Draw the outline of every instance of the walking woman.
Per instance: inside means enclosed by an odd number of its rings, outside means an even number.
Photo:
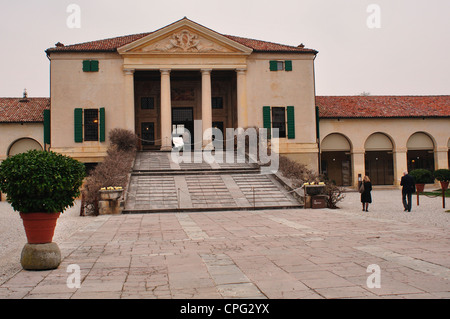
[[[364,176],[362,183],[364,188],[364,190],[361,194],[362,211],[364,211],[368,212],[368,207],[370,202],[371,204],[372,200],[371,195],[372,185],[368,176]]]

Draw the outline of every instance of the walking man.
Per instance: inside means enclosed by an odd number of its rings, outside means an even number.
[[[400,185],[402,186],[402,200],[404,208],[404,212],[405,211],[411,212],[412,200],[412,194],[415,190],[415,183],[414,179],[406,170],[403,174]]]

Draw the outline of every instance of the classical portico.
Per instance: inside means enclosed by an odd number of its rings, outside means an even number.
[[[247,67],[247,58],[253,50],[187,19],[182,19],[145,37],[119,48],[118,52],[123,58],[123,67],[125,78],[125,97],[124,104],[130,117],[126,119],[127,126],[135,131],[149,147],[172,150],[172,134],[177,128],[173,115],[186,111],[189,120],[202,120],[202,148],[210,148],[213,137],[210,130],[216,123],[222,130],[228,127],[247,127],[246,71]],[[153,131],[153,142],[148,139],[152,134],[144,136],[147,129]],[[217,110],[213,113],[213,98],[224,105],[214,105]],[[188,116],[191,111],[192,117]]]

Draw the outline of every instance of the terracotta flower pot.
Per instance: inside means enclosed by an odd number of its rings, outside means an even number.
[[[57,220],[60,215],[59,211],[58,213],[20,213],[21,218],[22,218],[28,243],[31,244],[38,244],[51,243],[52,241]]]
[[[425,184],[416,184],[416,191],[419,192],[423,192],[424,190]]]
[[[440,181],[441,187],[444,191],[448,189],[449,181]]]

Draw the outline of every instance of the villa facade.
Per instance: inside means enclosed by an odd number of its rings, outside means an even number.
[[[157,31],[71,45],[58,44],[46,50],[50,63],[50,98],[0,98],[0,161],[13,154],[32,148],[50,150],[71,156],[85,163],[99,163],[105,155],[108,144],[108,132],[114,128],[123,128],[135,132],[139,138],[139,150],[172,150],[172,137],[186,129],[191,133],[191,144],[199,142],[202,148],[215,147],[221,142],[208,129],[216,128],[225,133],[225,129],[255,127],[279,130],[277,140],[280,153],[325,174],[339,185],[353,186],[357,184],[359,175],[369,175],[375,185],[398,185],[404,170],[418,168],[436,169],[449,167],[450,131],[450,96],[383,96],[361,96],[341,97],[315,96],[314,64],[318,51],[300,46],[291,46],[222,34],[184,18]]]

